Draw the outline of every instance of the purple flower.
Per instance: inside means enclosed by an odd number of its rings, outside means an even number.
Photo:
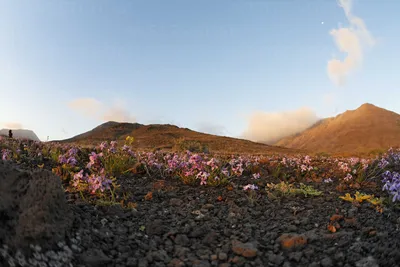
[[[77,164],[77,159],[76,161],[75,157],[71,156],[72,157],[68,158],[67,163],[68,164],[73,167]]]
[[[83,170],[81,170],[81,171],[75,174],[74,173],[73,180],[73,186],[76,187],[78,186],[81,180],[83,180]]]
[[[99,162],[99,158],[103,156],[103,153],[96,154],[95,152],[91,152],[91,154],[89,154],[89,158],[90,162],[88,163],[86,167],[89,169],[94,165],[98,164]]]
[[[63,155],[59,155],[58,162],[61,164],[66,164],[67,162],[67,160],[65,156]]]
[[[68,156],[73,157],[77,155],[78,151],[78,149],[76,148],[71,148],[68,152]]]
[[[105,148],[107,148],[108,144],[107,142],[102,142],[99,147],[102,152]]]
[[[10,152],[11,151],[7,149],[3,149],[2,152],[2,160],[5,161],[9,159]]]
[[[382,190],[385,191],[389,191],[389,192],[393,197],[392,201],[394,202],[400,200],[400,174],[396,172],[385,171],[382,175],[383,180],[382,181],[384,184]]]
[[[253,179],[259,179],[260,177],[260,173],[257,173],[253,174]]]
[[[197,179],[201,179],[200,185],[205,185],[207,184],[207,180],[210,175],[208,172],[200,171],[202,172],[199,172],[196,176]]]
[[[223,168],[221,172],[223,173],[221,174],[223,174],[228,177],[229,177],[229,172],[227,168]]]
[[[352,179],[353,177],[349,172],[346,177],[343,179],[346,181],[348,181]]]
[[[257,186],[253,184],[249,184],[245,186],[244,185],[243,190],[250,190],[248,189],[253,190],[258,190],[258,186]]]

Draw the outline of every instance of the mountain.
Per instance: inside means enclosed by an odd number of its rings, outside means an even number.
[[[302,132],[292,136],[286,137],[274,144],[276,145],[294,149],[299,149],[311,152],[324,152],[336,154],[361,153],[368,153],[374,150],[383,150],[392,147],[400,146],[400,115],[394,112],[381,108],[369,103],[365,103],[355,110],[349,110],[334,117],[321,120],[309,128]]]
[[[281,153],[295,153],[299,151],[285,148],[272,146],[241,139],[219,136],[197,132],[186,128],[181,128],[174,125],[166,124],[155,124],[145,125],[137,123],[120,123],[111,121],[100,125],[92,130],[68,139],[52,142],[71,143],[83,145],[96,145],[103,141],[124,140],[127,136],[131,136],[135,138],[133,145],[137,148],[146,150],[161,149],[172,150],[176,142],[181,139],[192,141],[196,141],[203,145],[207,145],[210,151],[214,153],[252,153],[256,154]]]
[[[20,129],[12,129],[13,136],[14,138],[23,139],[27,139],[35,141],[40,141],[40,140],[37,136],[32,130]],[[7,136],[8,138],[9,130],[9,129],[1,129],[0,131],[0,135]]]

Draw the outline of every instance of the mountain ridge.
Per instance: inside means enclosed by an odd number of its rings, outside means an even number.
[[[35,141],[41,141],[38,137],[34,131],[26,129],[11,129],[13,134],[13,138],[23,139],[27,139]],[[9,132],[9,129],[6,129],[4,128],[0,130],[0,135],[9,137],[8,136]]]
[[[304,131],[300,133],[283,138],[274,144],[280,146],[295,149],[299,149],[313,152],[344,153],[359,152],[364,153],[375,150],[386,149],[391,147],[400,146],[400,115],[392,111],[381,108],[370,103],[366,103],[353,110],[348,110],[333,117],[323,119],[318,122]]]
[[[97,144],[103,141],[121,140],[122,141],[128,136],[133,136],[135,139],[134,146],[143,149],[164,149],[169,150],[173,148],[178,140],[183,139],[189,141],[195,141],[208,146],[211,152],[244,153],[254,153],[258,154],[269,153],[298,153],[301,151],[259,143],[243,139],[221,136],[198,132],[187,128],[183,128],[169,124],[152,124],[146,125],[138,123],[120,123],[112,121],[108,121],[88,131],[68,139],[53,141],[51,142],[67,143],[71,143],[83,145],[90,145]]]

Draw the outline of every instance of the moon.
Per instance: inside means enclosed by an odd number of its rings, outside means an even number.
[[[322,21],[321,24],[322,25],[325,23]]]

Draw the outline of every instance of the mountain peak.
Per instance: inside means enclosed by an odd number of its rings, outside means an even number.
[[[328,119],[319,124],[315,127],[310,128],[295,136],[291,136],[281,139],[276,145],[297,149],[303,149],[308,151],[321,152],[321,151],[330,153],[335,152],[344,152],[348,153],[367,152],[377,149],[387,149],[390,147],[395,147],[400,146],[400,129],[399,125],[400,119],[400,115],[392,111],[381,108],[369,103],[365,103],[356,109],[347,111],[333,118]]]
[[[370,103],[365,103],[361,105],[357,110],[368,110],[375,109],[379,109],[378,107]]]

